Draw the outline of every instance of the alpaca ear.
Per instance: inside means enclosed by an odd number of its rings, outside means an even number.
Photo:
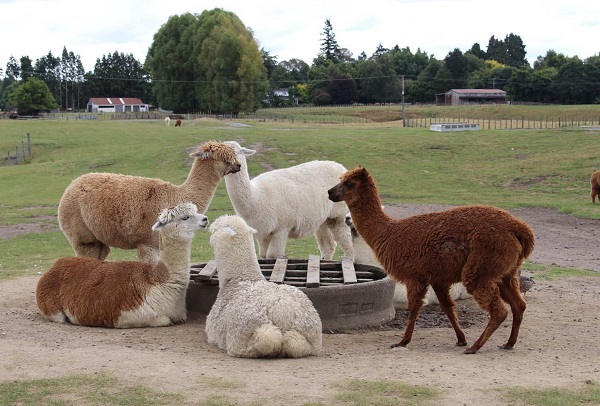
[[[255,154],[256,152],[256,150],[248,149],[250,148],[240,147],[240,152],[245,156],[250,156]]]
[[[369,175],[366,169],[367,168],[362,167],[362,169],[360,173],[360,176],[363,178],[367,178]]]
[[[230,236],[235,236],[236,234],[236,232],[229,226],[225,226],[224,228],[223,226],[223,231],[229,235]]]
[[[251,234],[256,234],[257,232],[257,230],[251,227],[249,227],[249,230]]]
[[[160,223],[162,222],[158,221],[152,226],[152,231],[156,231],[157,230],[165,225],[165,223]]]

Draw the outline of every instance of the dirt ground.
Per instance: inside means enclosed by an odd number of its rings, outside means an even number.
[[[150,386],[159,391],[183,393],[189,402],[196,404],[210,396],[218,395],[238,404],[297,405],[311,403],[336,404],[337,385],[354,378],[370,380],[392,380],[438,388],[443,396],[436,404],[461,405],[507,405],[495,389],[507,386],[544,388],[557,386],[576,389],[589,380],[600,382],[598,299],[600,295],[600,278],[571,278],[549,281],[538,280],[526,296],[528,305],[518,342],[512,352],[497,349],[509,337],[511,316],[476,355],[464,355],[462,347],[455,347],[455,335],[436,305],[425,308],[408,348],[390,349],[390,344],[400,341],[405,314],[399,311],[397,320],[378,329],[340,334],[324,334],[321,356],[302,359],[235,359],[207,343],[204,328],[204,316],[192,313],[187,324],[163,328],[149,328],[118,330],[62,325],[44,321],[37,311],[34,294],[38,276],[0,282],[0,381],[19,379],[58,377],[70,373],[89,373],[108,371],[130,383]],[[513,210],[515,215],[528,222],[536,233],[536,247],[530,260],[539,263],[600,271],[600,253],[598,249],[598,232],[600,221],[577,218],[543,208]],[[457,311],[470,345],[479,336],[488,318],[470,298],[457,302]],[[386,206],[386,211],[398,217],[445,208],[431,205]],[[239,384],[223,389],[209,383],[219,378]]]

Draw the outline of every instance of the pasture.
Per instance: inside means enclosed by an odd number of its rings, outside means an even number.
[[[259,151],[248,160],[251,177],[272,168],[281,168],[312,160],[323,159],[335,160],[350,168],[361,165],[369,169],[378,184],[384,203],[490,204],[505,208],[536,206],[555,208],[561,212],[600,219],[600,212],[589,200],[589,175],[600,167],[596,152],[600,146],[597,132],[574,128],[528,130],[524,131],[497,130],[457,133],[437,133],[421,128],[400,128],[398,122],[372,123],[345,125],[322,125],[293,122],[237,122],[202,119],[187,122],[182,128],[166,127],[161,120],[95,121],[79,120],[27,121],[1,121],[0,151],[11,151],[25,139],[27,133],[31,133],[32,155],[23,165],[0,166],[0,215],[4,227],[31,227],[40,232],[18,235],[10,239],[0,239],[0,273],[3,277],[33,273],[38,267],[45,268],[58,257],[71,255],[71,248],[57,227],[56,210],[61,194],[73,178],[88,172],[112,172],[160,178],[180,185],[185,179],[190,168],[189,150],[207,139],[236,140]],[[233,210],[222,181],[207,213],[210,220]],[[290,257],[305,257],[316,250],[314,239],[290,241],[287,252]],[[205,261],[211,256],[206,233],[199,233],[194,243],[192,261]],[[113,258],[132,258],[129,252],[115,252]]]

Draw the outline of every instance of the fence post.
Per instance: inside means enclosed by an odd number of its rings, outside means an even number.
[[[30,133],[27,133],[28,152],[28,156],[32,155],[31,154],[31,144]]]

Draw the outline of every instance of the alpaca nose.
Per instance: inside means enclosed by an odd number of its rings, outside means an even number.
[[[328,190],[328,194],[329,200],[333,201],[334,202],[338,202],[339,200],[335,193],[335,187]]]
[[[238,163],[234,165],[231,169],[229,173],[238,173],[241,169],[241,164]]]

